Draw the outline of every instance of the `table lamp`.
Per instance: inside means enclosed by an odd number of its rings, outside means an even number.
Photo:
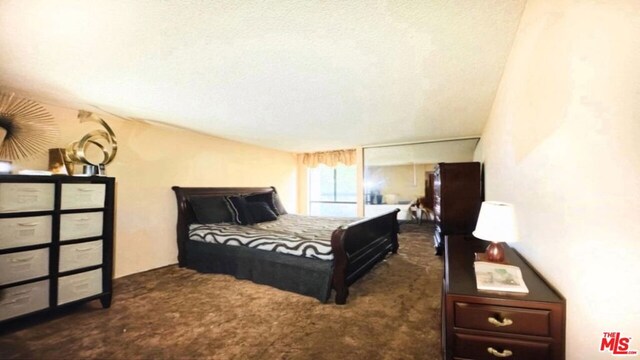
[[[492,242],[485,251],[486,260],[493,262],[504,262],[504,248],[501,242],[513,242],[517,241],[517,232],[515,214],[513,205],[508,203],[493,201],[486,201],[482,203],[476,227],[472,234],[477,238],[490,241]]]

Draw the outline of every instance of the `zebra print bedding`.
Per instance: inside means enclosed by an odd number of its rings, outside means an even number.
[[[340,226],[346,225],[353,221],[353,218],[339,218],[304,216],[292,214],[280,215],[277,220],[249,225],[241,225],[230,223],[206,224],[192,224],[189,228],[189,240],[214,243],[233,246],[241,246],[322,260],[332,260],[333,256],[331,248],[331,233]]]

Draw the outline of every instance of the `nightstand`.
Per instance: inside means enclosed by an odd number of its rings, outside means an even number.
[[[477,291],[473,264],[475,252],[483,252],[489,243],[469,236],[446,236],[445,241],[445,266],[442,295],[442,344],[445,359],[495,359],[499,358],[522,359],[565,359],[565,299],[542,278],[530,264],[513,249],[505,245],[505,255],[507,263],[520,267],[525,282],[529,290],[529,294]]]

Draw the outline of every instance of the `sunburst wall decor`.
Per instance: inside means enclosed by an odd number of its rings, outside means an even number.
[[[40,153],[46,154],[50,145],[54,142],[58,135],[58,129],[51,114],[42,106],[38,103],[28,99],[18,98],[11,94],[0,93],[0,159],[19,160]]]

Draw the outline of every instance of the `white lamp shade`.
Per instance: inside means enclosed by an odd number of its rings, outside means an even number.
[[[477,238],[494,242],[514,242],[518,240],[515,213],[513,205],[506,203],[494,201],[484,201],[481,206],[480,212],[475,230],[473,231],[473,235]]]

